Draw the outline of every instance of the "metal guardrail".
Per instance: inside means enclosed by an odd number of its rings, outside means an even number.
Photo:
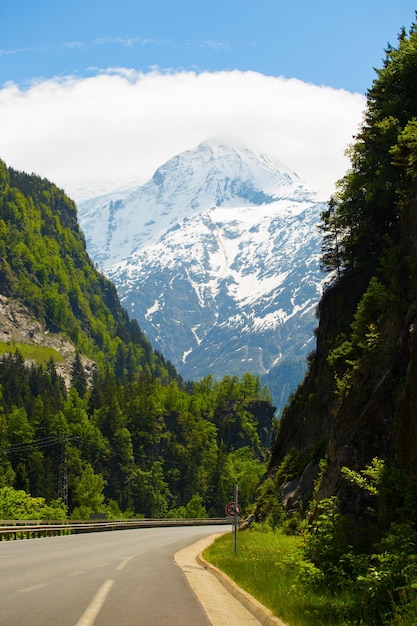
[[[119,530],[125,530],[138,528],[161,527],[189,526],[208,525],[230,525],[230,518],[210,518],[188,519],[152,519],[140,518],[142,519],[122,520],[106,520],[56,521],[30,520],[0,520],[0,541],[73,534]]]

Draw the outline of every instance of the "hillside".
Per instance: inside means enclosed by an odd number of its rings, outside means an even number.
[[[263,473],[274,426],[274,410],[267,392],[253,375],[227,377],[215,383],[210,377],[186,386],[169,361],[153,349],[135,320],[131,320],[120,304],[114,285],[95,268],[87,253],[73,202],[50,181],[10,169],[0,160],[0,490],[14,488],[51,502],[59,496],[72,516],[87,517],[91,514],[160,516],[167,515],[222,515],[238,478],[246,485],[242,489],[242,506],[250,507],[259,477]]]
[[[284,412],[270,462],[270,469],[287,510],[306,510],[316,480],[314,495],[316,500],[337,496],[343,512],[354,518],[356,535],[367,547],[395,522],[415,521],[417,513],[415,496],[417,464],[416,431],[417,329],[417,148],[417,33],[414,24],[409,34],[401,32],[398,48],[388,48],[384,65],[369,91],[367,109],[363,125],[350,151],[352,165],[322,215],[323,245],[323,264],[329,272],[329,283],[320,303],[316,351],[310,356],[308,373]]]
[[[124,349],[130,349],[132,367],[147,364],[152,368],[165,367],[164,362],[152,353],[151,346],[135,321],[130,320],[121,306],[115,289],[111,282],[96,270],[86,251],[84,237],[78,225],[75,205],[62,191],[48,181],[6,168],[4,163],[0,162],[1,221],[0,242],[1,248],[0,293],[22,302],[41,325],[51,333],[58,332],[64,333],[82,353],[100,363],[116,366],[117,355],[124,343]]]

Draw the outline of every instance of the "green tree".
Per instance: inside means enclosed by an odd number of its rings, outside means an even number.
[[[71,517],[78,519],[88,519],[92,513],[97,513],[102,512],[104,501],[104,493],[103,493],[105,482],[101,475],[95,473],[91,465],[87,464],[78,482],[75,487],[73,494],[73,503],[76,505]]]
[[[47,504],[44,498],[39,497],[37,498],[32,497],[23,490],[16,490],[9,486],[0,488],[0,518],[7,520],[16,520],[31,519],[35,520],[50,519],[58,520],[67,518],[66,509],[62,502],[57,500]]]
[[[205,507],[203,504],[203,500],[201,496],[197,494],[194,494],[189,501],[186,506],[181,506],[171,510],[168,514],[168,517],[172,518],[187,519],[202,519],[207,518],[207,512]]]
[[[164,477],[162,462],[156,460],[148,471],[137,468],[134,472],[134,486],[135,508],[146,517],[153,518],[162,518],[166,516],[169,508],[170,494],[167,482]]]
[[[71,374],[71,385],[77,392],[80,397],[84,398],[87,392],[87,381],[84,369],[81,358],[80,354],[77,350],[72,367]]]
[[[402,31],[397,49],[390,47],[386,52],[384,67],[377,71],[377,77],[368,93],[364,123],[349,152],[351,168],[344,178],[339,182],[337,191],[330,201],[328,210],[323,213],[322,229],[324,237],[322,265],[330,270],[364,272],[364,280],[369,280],[377,265],[386,244],[387,236],[394,241],[398,239],[400,211],[399,198],[405,185],[409,185],[409,179],[403,175],[413,170],[414,158],[413,119],[417,117],[417,37],[416,26],[413,25],[408,36]],[[401,148],[396,148],[398,141]]]

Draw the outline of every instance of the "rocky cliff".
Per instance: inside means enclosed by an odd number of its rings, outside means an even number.
[[[367,507],[378,492],[377,526],[385,526],[390,522],[415,514],[417,455],[416,431],[417,427],[417,186],[416,151],[417,128],[414,120],[417,113],[417,36],[413,26],[409,38],[403,32],[398,49],[388,49],[385,67],[380,70],[368,97],[368,108],[364,124],[352,149],[352,170],[346,175],[323,217],[325,263],[332,272],[329,284],[320,302],[316,352],[311,356],[307,375],[284,412],[270,463],[270,472],[278,475],[291,456],[293,461],[292,484],[280,485],[281,497],[288,509],[305,507],[315,488],[316,499],[338,496],[345,511],[363,521]],[[362,474],[364,489],[356,488],[345,478],[344,467]],[[368,470],[375,459],[382,461],[384,470],[371,476]]]
[[[44,353],[53,359],[57,373],[62,376],[68,386],[71,380],[71,374],[77,352],[75,345],[66,335],[58,332],[52,333],[41,321],[37,320],[25,305],[19,300],[0,295],[0,344],[6,344],[4,348],[5,352],[13,352],[16,348],[22,353],[22,348],[26,347],[28,352],[32,352],[31,348],[47,348],[48,352]],[[90,379],[96,367],[94,361],[84,356],[80,356],[87,379]],[[27,365],[40,359],[25,358]]]

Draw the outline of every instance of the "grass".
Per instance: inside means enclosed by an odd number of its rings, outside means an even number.
[[[22,356],[24,360],[31,360],[36,362],[39,364],[47,364],[51,359],[55,362],[63,361],[63,357],[54,349],[49,347],[30,344],[13,342],[13,343],[0,342],[0,354],[19,352]]]
[[[234,542],[233,533],[222,536],[204,552],[204,558],[224,572],[239,585],[290,626],[352,626],[362,623],[357,619],[358,611],[354,597],[345,593],[333,592],[327,588],[318,593],[306,581],[311,572],[308,571],[311,564],[303,560],[300,537],[284,535],[278,531],[269,531],[251,530],[239,533],[237,540],[237,556],[234,555]]]

